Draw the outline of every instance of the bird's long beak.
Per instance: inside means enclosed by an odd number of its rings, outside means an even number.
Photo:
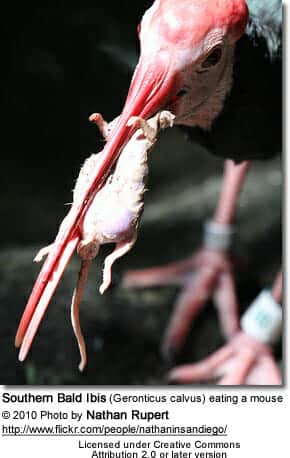
[[[140,61],[135,71],[123,111],[103,150],[102,159],[98,163],[90,178],[88,185],[78,202],[73,204],[69,213],[60,227],[59,232],[35,283],[18,328],[15,340],[16,347],[21,346],[20,355],[21,361],[25,358],[44,313],[59,282],[66,266],[70,259],[81,237],[80,225],[94,197],[100,188],[122,149],[137,128],[127,126],[129,119],[133,116],[140,116],[146,119],[160,110],[166,103],[174,85],[173,79],[169,75],[169,67],[161,62],[157,64],[153,59],[147,60],[141,57]]]
[[[125,105],[122,115],[129,118],[132,116],[139,116],[146,118],[153,115],[164,107],[170,95],[174,89],[175,82],[171,68],[171,63],[169,59],[167,60],[152,56],[150,58],[141,56],[140,60],[137,66],[134,74],[132,80]]]

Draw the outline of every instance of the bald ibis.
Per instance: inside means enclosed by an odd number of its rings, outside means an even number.
[[[203,2],[195,0],[156,0],[145,13],[138,28],[141,50],[139,62],[134,73],[123,111],[111,131],[100,160],[94,168],[80,197],[63,223],[33,288],[16,339],[16,345],[20,346],[33,318],[39,314],[39,306],[46,308],[61,276],[64,266],[70,257],[80,236],[80,229],[88,211],[122,150],[138,128],[129,124],[130,119],[135,116],[147,119],[165,108],[175,115],[175,124],[189,128],[204,141],[211,142],[214,152],[239,162],[267,156],[280,150],[280,105],[281,101],[280,86],[273,88],[273,80],[281,83],[279,60],[274,57],[279,56],[281,23],[280,2],[272,1],[262,9],[257,1],[249,2],[249,9],[245,0],[207,0]],[[226,253],[214,250],[202,253],[209,268],[200,276],[201,290],[212,287],[212,269],[208,263],[214,264],[215,278],[217,270],[227,274],[222,276],[225,284],[229,285],[230,294],[234,295],[231,274],[231,266]],[[229,196],[231,217],[237,195],[247,168],[245,161],[236,166],[229,162],[225,190]],[[230,324],[229,335],[237,330],[236,313],[231,304],[230,311],[234,317]],[[261,119],[261,127],[256,129],[248,116],[254,105],[253,117]],[[261,110],[263,101],[272,114],[275,110],[275,117],[268,116],[266,108]],[[260,71],[262,80],[254,84]],[[219,137],[226,138],[229,132],[231,136],[226,142]],[[168,349],[172,344],[172,340],[166,344]],[[227,225],[230,221],[217,221]],[[234,95],[239,94],[241,102]],[[227,184],[233,180],[233,187]],[[225,300],[230,303],[230,296]]]

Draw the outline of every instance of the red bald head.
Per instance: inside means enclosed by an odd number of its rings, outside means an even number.
[[[223,30],[225,34],[234,41],[238,40],[243,33],[248,20],[248,9],[245,0],[156,0],[152,6],[145,14],[141,24],[146,28],[149,27],[151,31],[155,36],[158,41],[162,40],[164,46],[170,46],[174,45],[183,46],[193,46],[199,43],[208,34],[210,30],[217,29]]]
[[[186,68],[192,67],[210,51],[211,44],[215,45],[216,36],[221,41],[233,46],[244,32],[248,19],[248,10],[245,0],[156,0],[144,15],[138,30],[141,46],[141,56],[132,81],[125,106],[124,113],[133,110],[133,114],[148,117],[164,107],[181,88],[182,83],[182,75]],[[137,107],[138,113],[133,109]]]
[[[106,168],[111,165],[134,130],[126,126],[131,116],[140,116],[146,119],[167,106],[181,118],[190,114],[191,107],[183,107],[182,102],[177,104],[176,99],[180,100],[180,94],[184,94],[184,86],[187,90],[188,84],[196,87],[196,93],[191,94],[193,110],[197,106],[203,106],[203,101],[209,99],[223,75],[228,73],[223,71],[222,65],[230,67],[229,57],[231,53],[226,49],[222,51],[223,63],[217,66],[217,70],[212,78],[200,80],[195,84],[195,75],[199,73],[199,67],[214,47],[223,45],[233,47],[235,42],[242,35],[248,19],[248,10],[244,0],[156,0],[143,16],[139,30],[139,34],[141,46],[141,55],[133,77],[124,108],[118,121],[104,150],[104,157],[106,157]],[[220,101],[214,105],[209,116],[213,119],[220,108],[223,96],[228,90],[223,87],[219,94]],[[225,85],[230,86],[230,82],[226,80]],[[206,87],[208,94],[204,92]],[[209,112],[207,106],[205,111]]]

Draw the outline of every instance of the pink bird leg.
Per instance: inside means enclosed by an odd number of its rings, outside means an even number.
[[[83,370],[86,364],[86,350],[79,319],[79,307],[91,263],[98,253],[100,246],[109,243],[116,243],[114,251],[106,257],[104,265],[103,280],[99,290],[102,295],[111,284],[111,271],[113,263],[128,252],[136,241],[138,227],[144,204],[145,183],[148,172],[148,154],[156,141],[159,130],[173,125],[174,116],[166,110],[146,121],[139,117],[131,117],[127,124],[138,128],[122,151],[113,172],[107,179],[104,185],[95,196],[80,225],[80,234],[67,244],[64,252],[61,256],[51,279],[47,284],[38,304],[34,310],[29,309],[25,311],[17,332],[16,345],[21,346],[19,356],[20,361],[25,358],[29,350],[42,318],[67,264],[76,249],[82,260],[77,285],[73,294],[71,309],[72,326],[77,339],[81,357],[79,369]],[[72,209],[78,204],[89,181],[92,173],[102,158],[103,152],[93,155],[85,161],[78,178],[74,192]],[[97,123],[106,140],[112,129],[112,125],[107,124],[99,114],[93,114],[90,119]],[[34,259],[39,262],[54,249],[56,245],[52,244],[47,247],[41,249]],[[65,225],[70,213],[61,224]],[[112,124],[116,123],[115,119]]]
[[[175,382],[186,384],[218,380],[218,385],[282,385],[281,373],[275,362],[270,345],[266,342],[259,339],[243,331],[239,331],[226,345],[205,359],[198,363],[185,365],[174,368],[169,374],[169,380]],[[279,272],[271,292],[272,297],[276,303],[281,302],[282,296],[282,276]],[[282,323],[278,321],[279,329]]]
[[[223,334],[228,338],[235,334],[239,327],[238,299],[237,300],[231,256],[229,249],[224,246],[214,248],[205,246],[199,251],[185,260],[170,264],[166,266],[134,271],[128,271],[125,275],[122,283],[124,287],[142,288],[152,286],[159,286],[173,284],[178,285],[182,288],[176,303],[173,315],[166,330],[163,342],[163,352],[165,356],[172,356],[181,348],[190,329],[192,321],[207,301],[212,298],[217,308]],[[245,178],[248,167],[247,161],[236,166],[232,161],[226,161],[223,185],[218,204],[214,217],[214,221],[218,226],[228,228],[233,220],[239,194]]]
[[[270,347],[257,341],[252,337],[240,331],[221,349],[199,363],[183,365],[175,368],[170,372],[168,377],[169,381],[182,384],[206,382],[215,382],[217,379],[219,385],[278,385],[282,384],[280,371],[276,364]]]

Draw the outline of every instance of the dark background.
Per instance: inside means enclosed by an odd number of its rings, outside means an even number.
[[[4,36],[1,60],[1,103],[2,125],[1,146],[2,152],[1,183],[5,212],[3,216],[1,227],[2,240],[14,242],[31,242],[37,239],[47,240],[51,235],[47,214],[55,204],[55,197],[60,196],[59,205],[71,200],[72,179],[77,177],[80,165],[91,151],[96,149],[96,128],[88,124],[88,117],[92,112],[99,111],[109,120],[121,111],[138,51],[136,35],[136,26],[144,10],[151,2],[142,1],[132,7],[132,2],[127,1],[115,2],[98,1],[95,8],[26,8],[8,9],[1,19],[1,29]],[[31,212],[29,202],[40,200],[41,189],[42,224],[31,224],[35,217]],[[44,192],[48,205],[45,210],[43,204]],[[31,221],[25,228],[22,223],[27,220]],[[60,195],[66,190],[64,199]],[[5,206],[7,199],[10,205]]]
[[[196,144],[189,143],[178,129],[164,133],[153,154],[146,208],[138,242],[131,253],[116,265],[113,289],[101,299],[97,292],[103,255],[96,261],[82,305],[82,323],[88,346],[89,364],[83,375],[77,372],[78,354],[69,321],[69,304],[79,265],[77,257],[73,260],[37,336],[28,360],[23,364],[18,363],[13,341],[18,322],[39,267],[31,263],[38,249],[52,241],[67,210],[64,204],[71,202],[73,186],[81,165],[89,154],[101,149],[102,143],[95,127],[89,124],[88,116],[98,110],[110,121],[121,111],[138,53],[136,27],[150,1],[119,1],[98,1],[95,7],[66,8],[61,6],[44,8],[9,7],[1,16],[2,43],[1,64],[1,165],[0,172],[1,200],[0,309],[2,354],[0,364],[1,384],[163,384],[168,366],[159,355],[160,341],[177,293],[175,288],[154,289],[128,293],[119,286],[122,273],[127,267],[140,267],[181,258],[199,247],[203,220],[211,216],[216,201],[223,163]],[[269,284],[280,262],[280,162],[276,160],[253,166],[239,207],[238,222],[241,234],[241,250],[245,256],[244,268],[237,275],[241,303],[244,308],[263,285]],[[206,355],[222,344],[213,309],[210,305],[193,326],[193,332],[183,353],[177,362],[195,360]]]

